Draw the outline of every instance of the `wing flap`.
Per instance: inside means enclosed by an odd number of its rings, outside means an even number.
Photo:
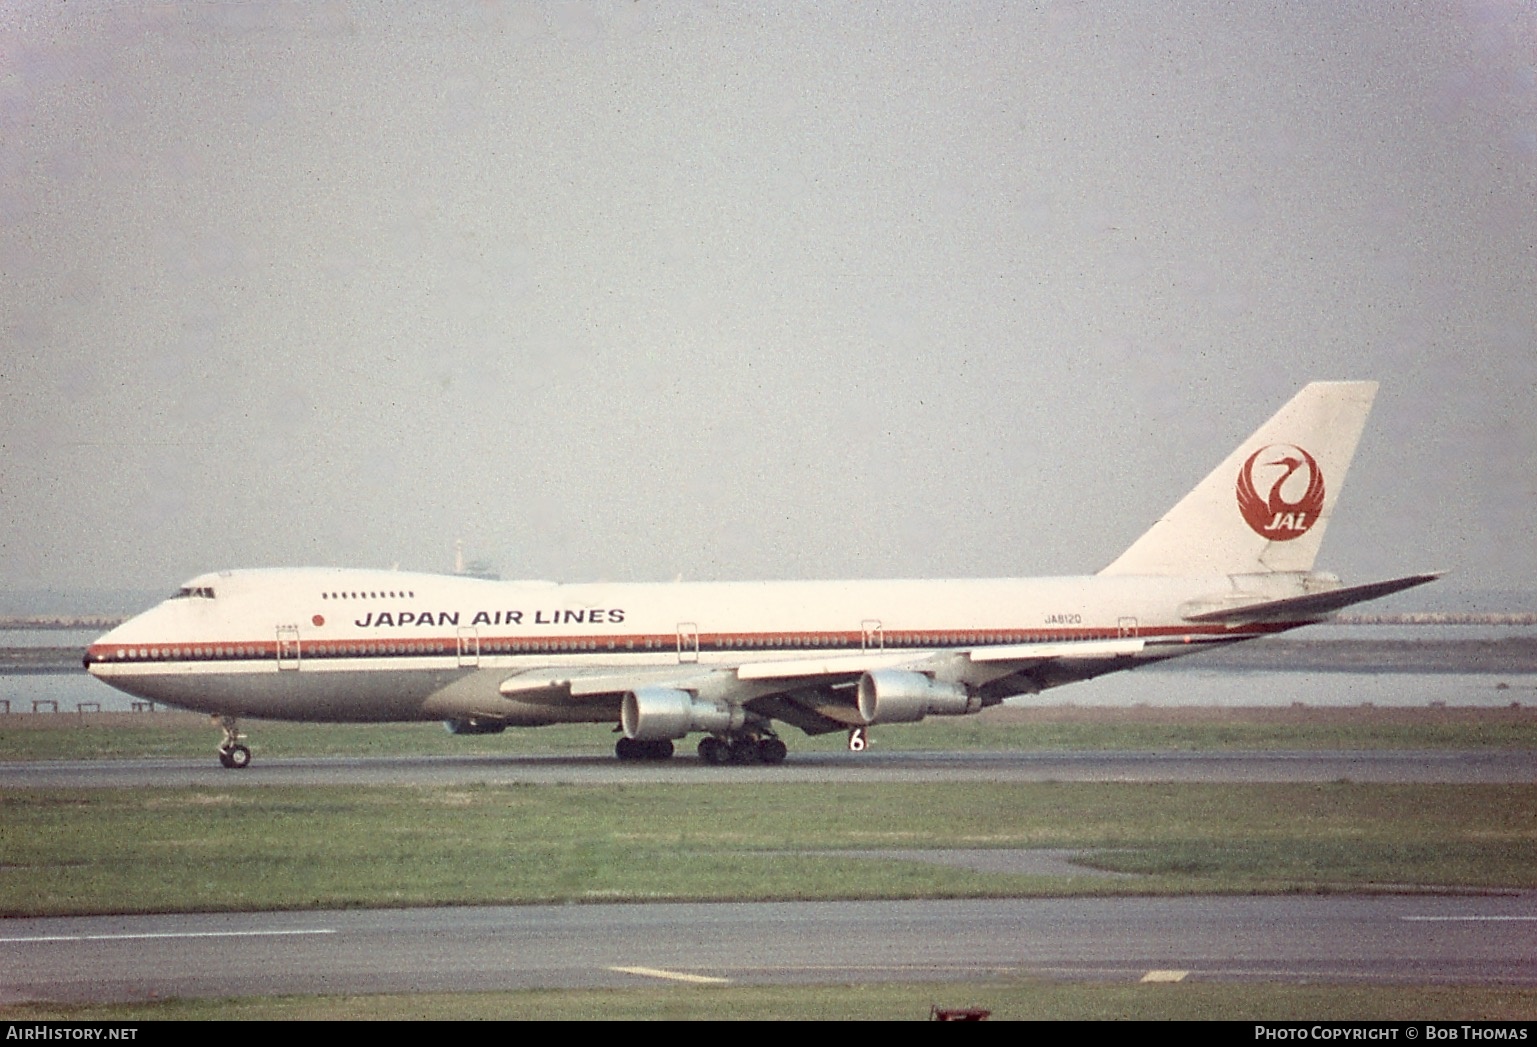
[[[1136,655],[1145,648],[1145,640],[1132,638],[1121,638],[1112,640],[1093,640],[981,647],[970,650],[968,656],[971,662],[1019,662],[1023,663]]]
[[[678,665],[650,671],[640,669],[617,673],[583,673],[553,669],[531,670],[504,680],[498,687],[500,694],[511,699],[527,702],[557,702],[573,699],[588,699],[622,694],[640,687],[663,684],[681,686],[701,673],[680,674]]]
[[[816,677],[856,676],[866,671],[903,665],[928,657],[927,653],[910,651],[881,652],[877,651],[853,655],[747,663],[736,668],[737,678],[743,680],[794,679]]]

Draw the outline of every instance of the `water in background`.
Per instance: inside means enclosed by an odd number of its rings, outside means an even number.
[[[1288,672],[1238,671],[1164,667],[1120,673],[1027,698],[1013,699],[1013,703],[1124,706],[1143,704],[1153,706],[1289,706],[1296,703],[1324,706],[1428,706],[1437,702],[1452,706],[1507,706],[1516,701],[1523,705],[1537,704],[1537,674],[1434,673]]]

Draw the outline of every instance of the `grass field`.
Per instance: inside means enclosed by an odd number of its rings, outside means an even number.
[[[961,897],[1126,893],[1211,893],[1386,889],[1418,886],[1537,887],[1537,786],[1306,784],[1257,785],[1074,783],[999,784],[787,783],[773,786],[720,784],[14,791],[0,797],[5,842],[0,874],[0,912],[13,915],[603,901]],[[937,864],[819,852],[962,848],[1072,848],[1092,867],[1138,875],[1118,878],[985,873]]]

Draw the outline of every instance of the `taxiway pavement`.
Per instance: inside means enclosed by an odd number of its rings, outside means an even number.
[[[215,758],[0,762],[0,788],[131,788],[201,786],[321,785],[550,784],[775,782],[1044,782],[1220,782],[1537,783],[1537,750],[1484,750],[1413,750],[1024,752],[793,753],[783,766],[711,767],[688,755],[661,762],[621,762],[606,756],[517,756],[355,757],[256,759],[245,771],[224,770]]]
[[[888,980],[972,980],[1015,975],[1083,980],[1193,979],[1537,985],[1537,894],[1512,893],[1489,896],[1098,898],[907,902],[585,905],[6,920],[0,927],[0,1002],[146,1000],[151,998],[635,986],[668,983],[825,983]]]

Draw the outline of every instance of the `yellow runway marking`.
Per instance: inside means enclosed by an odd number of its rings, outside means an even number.
[[[729,979],[724,978],[669,971],[645,967],[616,967],[608,968],[615,972],[692,983],[717,984],[729,984]]]
[[[1189,971],[1177,970],[1150,970],[1140,979],[1141,983],[1175,983],[1183,981],[1188,975]]]

